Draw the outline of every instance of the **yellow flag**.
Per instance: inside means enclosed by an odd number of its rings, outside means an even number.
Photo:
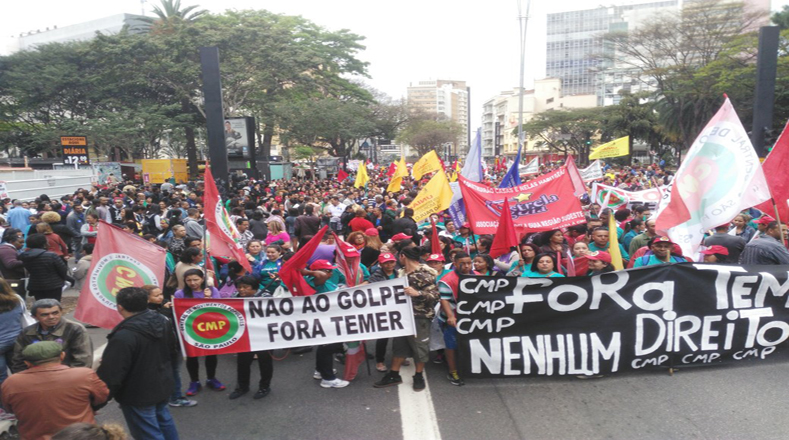
[[[353,187],[359,188],[364,187],[369,180],[367,173],[366,163],[360,163],[358,168],[355,182]]]
[[[393,177],[389,184],[387,188],[387,192],[395,192],[400,191],[401,187],[402,177]]]
[[[625,156],[629,154],[629,136],[626,136],[596,147],[589,155],[589,160]]]
[[[418,180],[424,175],[435,171],[442,170],[441,162],[434,149],[420,158],[414,165],[412,169],[413,178]]]
[[[392,177],[393,181],[396,178],[403,178],[408,176],[408,170],[407,166],[403,157],[401,157],[399,161],[396,164],[396,170],[393,176]]]
[[[438,171],[422,189],[418,194],[414,200],[409,206],[414,210],[414,214],[413,218],[416,223],[420,223],[426,219],[432,214],[447,209],[450,205],[453,194],[446,175],[444,171],[440,169]]]
[[[609,216],[609,223],[608,227],[609,231],[609,244],[608,251],[612,260],[612,266],[617,270],[623,270],[624,268],[622,256],[619,246],[616,222],[612,211]]]

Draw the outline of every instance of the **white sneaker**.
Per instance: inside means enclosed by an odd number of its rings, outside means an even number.
[[[326,388],[342,388],[348,386],[350,382],[337,378],[333,380],[332,381],[322,380],[320,384],[321,387]]]
[[[315,370],[313,375],[313,379],[318,380],[322,380],[322,376],[319,371]],[[333,373],[335,374],[337,373],[337,369],[333,369]]]

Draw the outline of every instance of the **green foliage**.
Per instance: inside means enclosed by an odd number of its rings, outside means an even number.
[[[784,5],[781,10],[774,13],[771,18],[772,22],[777,26],[783,31],[789,29],[789,5]]]
[[[448,143],[456,144],[463,133],[462,126],[456,122],[440,116],[416,112],[410,114],[402,129],[397,137],[398,142],[406,144],[415,149],[420,157],[425,154],[434,149],[441,151],[442,145]]]
[[[605,108],[597,107],[595,108],[569,109],[554,110],[536,114],[533,119],[523,125],[524,134],[531,140],[535,142],[536,148],[546,148],[555,153],[576,155],[580,161],[585,161],[591,148],[586,141],[600,136],[600,128]],[[517,135],[517,128],[512,132]]]

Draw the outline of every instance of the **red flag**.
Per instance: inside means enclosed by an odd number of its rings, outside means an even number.
[[[315,290],[307,283],[301,273],[301,269],[306,267],[308,260],[312,257],[328,227],[328,225],[322,228],[312,239],[303,246],[286,262],[281,267],[279,272],[281,281],[283,282],[293,296],[306,296],[314,294]]]
[[[585,219],[579,199],[573,193],[573,187],[566,169],[563,167],[518,186],[506,188],[492,188],[484,184],[471,181],[460,175],[459,181],[469,223],[476,234],[492,234],[496,233],[503,207],[503,202],[505,198],[510,202],[513,225],[518,233],[552,230],[583,223]]]
[[[244,249],[238,241],[240,235],[231,220],[222,202],[209,166],[205,170],[204,213],[207,234],[206,239],[206,247],[209,253],[217,257],[236,260],[244,267],[247,272],[253,272],[250,264],[245,255]]]
[[[518,238],[512,220],[512,214],[510,209],[510,205],[507,198],[505,198],[503,204],[501,215],[498,227],[489,251],[489,255],[493,258],[496,258],[511,251],[511,247],[516,247],[518,244]]]
[[[142,239],[138,236],[126,232],[101,220],[88,276],[80,294],[74,317],[81,322],[95,325],[102,328],[111,329],[123,320],[116,308],[116,295],[122,287],[140,287],[144,285],[156,285],[161,287],[164,283],[166,250]]]
[[[580,196],[587,193],[587,189],[583,179],[577,167],[574,159],[572,155],[568,155],[565,166],[571,179],[573,186],[575,195]]]
[[[392,162],[389,167],[386,173],[386,176],[390,177],[393,176],[397,169],[397,164],[396,162]]]
[[[431,254],[442,254],[439,238],[435,221],[432,217],[430,218],[432,231],[431,238]]]
[[[777,207],[781,221],[786,222],[789,218],[789,179],[784,175],[789,168],[789,122],[788,122],[775,144],[772,150],[762,165],[763,170],[773,199],[757,205],[756,208],[772,216],[775,211],[773,204],[773,200]]]
[[[346,173],[343,169],[339,169],[337,177],[338,177],[338,181],[341,182],[345,181],[348,177],[349,176],[347,172]]]

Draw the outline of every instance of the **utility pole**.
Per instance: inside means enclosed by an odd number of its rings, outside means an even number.
[[[766,26],[760,28],[759,35],[757,63],[757,76],[755,92],[753,123],[751,133],[751,141],[756,152],[759,157],[765,157],[765,135],[772,130],[777,64],[777,59],[780,30],[777,26]]]
[[[522,1],[518,1],[518,17],[520,28],[520,69],[519,92],[518,146],[519,151],[522,151],[524,141],[523,124],[524,77],[525,73],[525,59],[526,41],[527,29],[530,7],[531,0],[527,0],[525,14],[522,12]]]

